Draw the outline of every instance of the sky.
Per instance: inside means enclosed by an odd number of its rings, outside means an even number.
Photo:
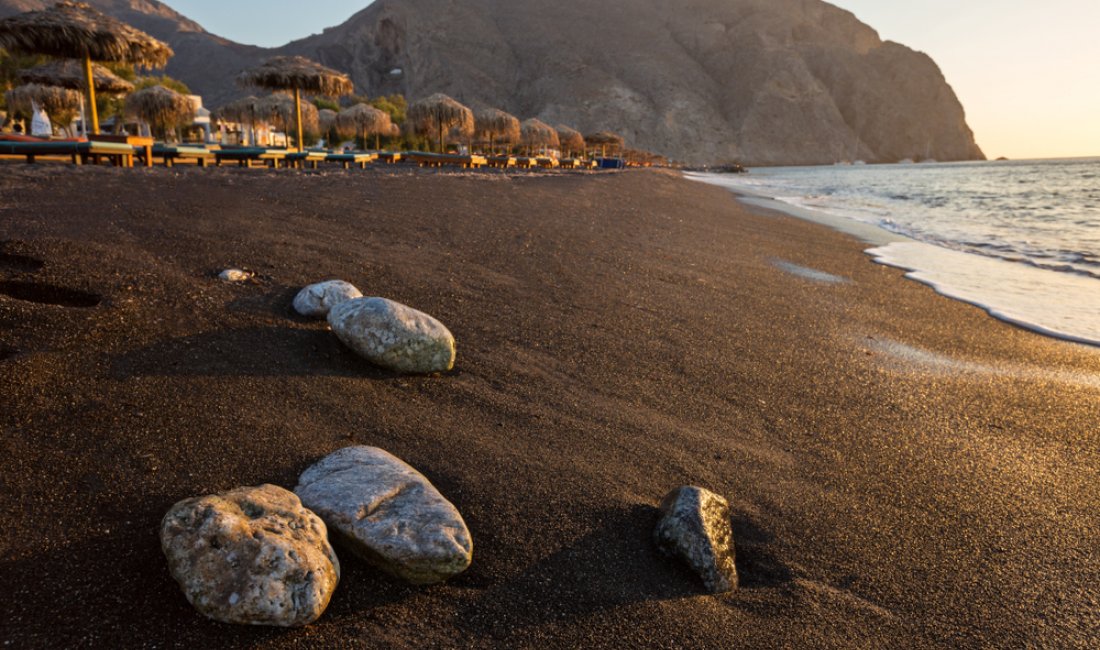
[[[1100,156],[1100,0],[832,0],[877,30],[882,38],[895,41],[933,56],[963,104],[970,127],[988,157],[1030,158],[1049,157]],[[270,47],[277,46],[339,24],[369,4],[369,0],[318,0],[303,11],[300,0],[165,0],[167,4],[215,34],[240,42]]]

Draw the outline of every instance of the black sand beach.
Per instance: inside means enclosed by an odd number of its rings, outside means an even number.
[[[854,239],[813,224],[741,207],[729,193],[664,172],[528,175],[394,171],[127,170],[0,165],[0,516],[0,641],[7,647],[561,647],[731,648],[1096,647],[1100,640],[1100,350],[1044,338],[1005,324],[870,262]],[[467,572],[439,587],[406,587],[342,552],[343,579],[326,613],[312,626],[291,630],[227,626],[201,618],[169,575],[156,535],[162,515],[179,499],[269,481],[292,489],[301,470],[348,443],[380,446],[420,469],[462,511],[474,540],[474,562]],[[342,347],[324,324],[295,317],[288,306],[301,285],[334,276],[439,317],[457,337],[458,365],[444,377],[397,377],[373,368]],[[725,596],[706,596],[691,573],[655,553],[650,538],[661,496],[680,484],[701,484],[731,501],[741,589]],[[230,286],[215,273],[234,266],[256,271],[256,282]],[[839,276],[844,282],[823,282],[792,273],[790,263]]]

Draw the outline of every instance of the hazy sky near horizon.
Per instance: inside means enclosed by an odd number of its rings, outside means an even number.
[[[909,0],[905,3],[888,0],[831,0],[832,4],[848,9],[884,37],[929,54],[939,65],[967,111],[968,122],[987,156],[1018,158],[1100,155],[1100,0],[966,0]],[[371,3],[367,0],[324,0],[309,4],[305,12],[299,0],[164,0],[169,5],[214,33],[239,42],[272,47],[336,26]]]

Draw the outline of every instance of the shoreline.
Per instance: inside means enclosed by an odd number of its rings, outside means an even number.
[[[722,183],[719,175],[684,173],[689,180],[723,187],[732,193],[744,204],[778,212],[825,226],[852,236],[872,246],[864,251],[874,262],[903,270],[907,279],[926,285],[941,295],[977,307],[993,318],[1039,335],[1100,349],[1100,329],[1093,333],[1069,331],[1062,327],[1042,322],[1028,301],[1039,301],[1053,292],[1087,284],[1074,274],[1059,274],[1055,276],[1063,284],[1055,286],[1049,274],[1055,271],[950,249],[893,232],[881,226],[820,210],[803,207],[745,188]],[[1000,290],[977,286],[976,278],[1001,277],[1010,287]],[[1092,286],[1081,286],[1078,290],[1082,297],[1093,295]],[[1100,318],[1100,301],[1095,301],[1094,313]]]
[[[902,278],[902,271],[868,262],[859,241],[816,224],[743,207],[726,191],[656,170],[590,175],[191,170],[18,169],[0,177],[0,271],[3,282],[38,287],[38,293],[0,293],[0,510],[8,524],[0,575],[11,596],[0,603],[0,640],[18,646],[330,646],[359,642],[399,647],[895,647],[1089,645],[1095,639],[1100,560],[1088,551],[1099,524],[1099,359],[1090,349],[1032,335]],[[326,613],[310,627],[284,630],[216,625],[190,607],[169,574],[155,536],[162,515],[179,499],[264,482],[293,487],[301,470],[349,443],[382,447],[421,471],[460,510],[474,539],[473,565],[448,583],[420,589],[387,578],[337,547],[344,575]],[[302,285],[334,276],[434,315],[455,334],[456,370],[438,377],[402,377],[380,371],[347,352],[323,324],[294,317],[289,302]],[[723,597],[705,596],[693,575],[651,548],[657,503],[671,488],[690,484],[705,486],[730,500],[741,588]],[[225,284],[215,274],[231,266],[256,271],[255,283]]]

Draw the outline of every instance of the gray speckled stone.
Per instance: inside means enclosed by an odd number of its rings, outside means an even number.
[[[658,548],[668,555],[682,559],[701,577],[708,591],[712,593],[728,592],[737,588],[738,580],[735,563],[735,548],[730,523],[729,505],[724,498],[703,488],[685,485],[672,491],[662,500],[660,507],[660,518],[655,531],[655,542]]]
[[[455,364],[455,340],[450,331],[440,322],[429,315],[388,299],[372,297],[349,300],[333,307],[328,314],[328,321],[333,331],[342,342],[361,356],[379,366],[400,372],[424,374],[449,371]]]
[[[379,568],[415,584],[429,584],[442,581],[465,570],[472,560],[472,540],[460,513],[427,479],[413,468],[384,450],[366,446],[350,446],[332,453],[303,472],[295,489],[304,504],[323,518],[338,541],[343,541],[354,552]]]
[[[293,306],[296,312],[304,316],[321,319],[326,318],[332,307],[348,300],[362,297],[362,293],[356,287],[349,283],[341,280],[331,280],[306,286],[297,294],[293,301]]]
[[[226,623],[284,626],[300,626],[313,622],[323,613],[339,580],[339,561],[328,542],[325,524],[318,516],[303,507],[297,496],[281,487],[269,484],[256,487],[244,487],[219,494],[187,499],[176,503],[163,518],[160,533],[161,544],[172,574],[193,606],[206,616]]]

